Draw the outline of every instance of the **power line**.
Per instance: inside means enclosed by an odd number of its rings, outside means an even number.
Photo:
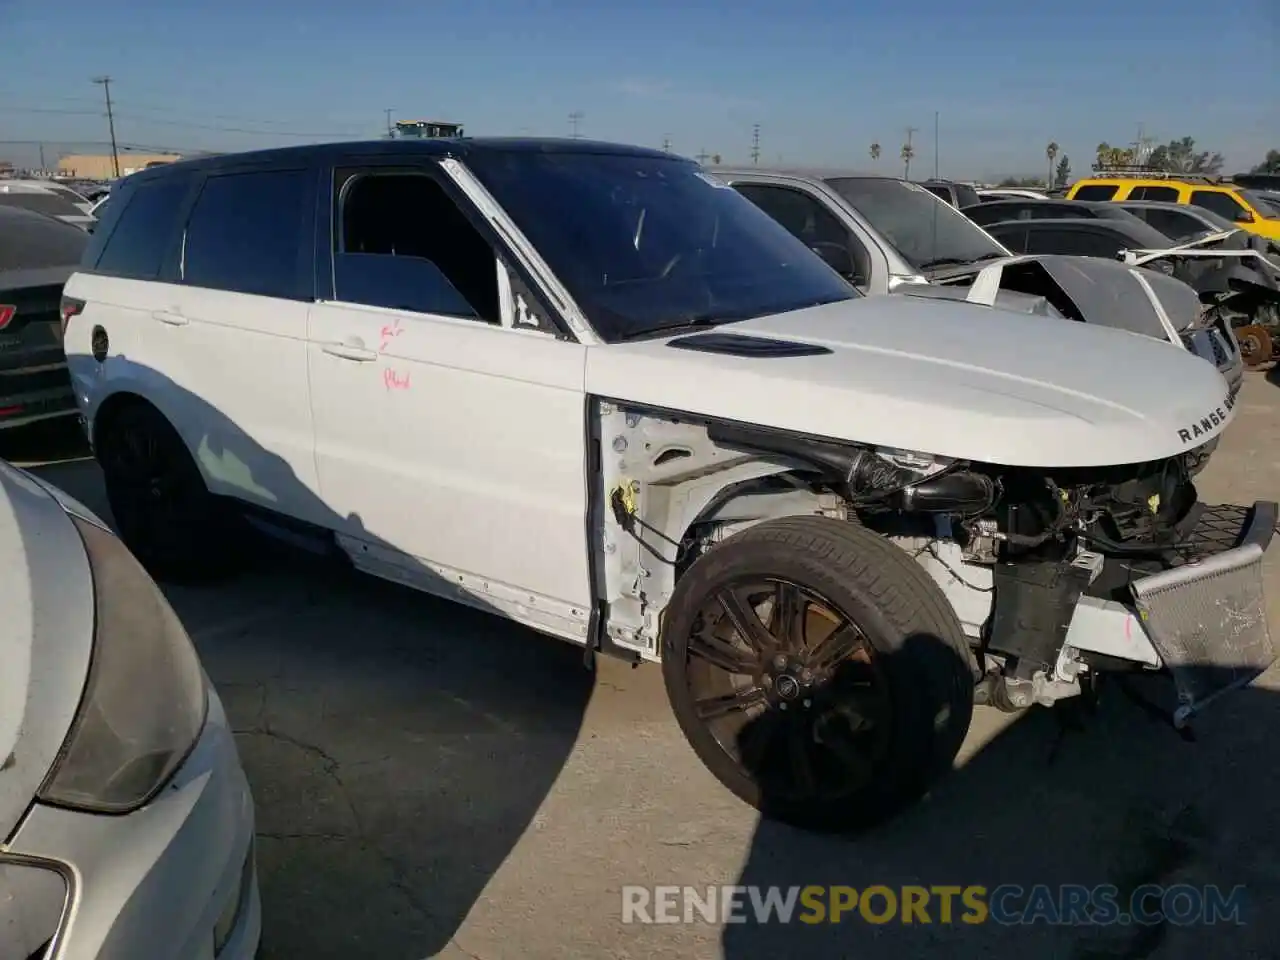
[[[309,132],[280,129],[253,129],[242,127],[140,116],[131,109],[122,112],[113,110],[114,116],[143,123],[164,126],[170,126],[219,132],[225,132],[264,136],[279,136],[309,138],[329,138],[342,139],[360,137],[365,134],[354,130],[341,131]],[[5,105],[0,107],[0,112],[11,112],[47,115],[102,116],[102,110],[76,110],[57,108],[19,107]]]
[[[111,143],[114,174],[116,178],[120,178],[118,152],[114,127],[114,119],[112,113],[112,105],[110,95],[110,76],[102,76],[93,79],[93,83],[102,85],[104,90]]]

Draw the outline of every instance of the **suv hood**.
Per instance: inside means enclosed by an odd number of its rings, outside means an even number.
[[[854,299],[715,327],[714,331],[590,348],[587,363],[587,391],[605,398],[824,437],[1012,466],[1097,466],[1157,460],[1193,450],[1220,434],[1234,416],[1226,382],[1219,372],[1178,345],[1121,330],[969,304],[902,297]],[[711,334],[774,338],[821,349],[812,355],[752,355],[673,348],[674,338],[694,342]]]
[[[87,679],[94,625],[93,584],[82,541],[63,508],[32,478],[0,461],[0,589],[0,739],[0,844],[13,834],[53,764],[70,729]]]

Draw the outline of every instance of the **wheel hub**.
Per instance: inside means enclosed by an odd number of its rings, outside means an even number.
[[[800,657],[779,654],[768,664],[763,677],[763,685],[768,692],[771,704],[786,709],[786,705],[801,701],[808,707],[818,678]]]

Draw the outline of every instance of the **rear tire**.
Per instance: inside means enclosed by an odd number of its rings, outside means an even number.
[[[178,583],[200,583],[223,578],[237,571],[245,558],[244,543],[247,531],[243,518],[224,501],[210,494],[194,459],[177,431],[153,405],[136,401],[115,412],[103,426],[95,441],[95,453],[103,471],[108,501],[120,538],[155,578]]]
[[[875,825],[910,805],[949,769],[968,731],[978,673],[967,640],[949,602],[922,567],[896,546],[855,524],[816,517],[799,517],[759,523],[710,550],[691,565],[679,582],[664,616],[662,664],[667,693],[679,725],[698,756],[723,785],[770,818],[822,833],[856,831]],[[755,648],[742,641],[745,632],[757,640]],[[826,635],[814,635],[829,622],[834,625]]]

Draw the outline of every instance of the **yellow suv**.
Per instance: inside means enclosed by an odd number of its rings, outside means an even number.
[[[1083,178],[1070,188],[1066,199],[1088,201],[1108,201],[1137,200],[1173,202],[1198,206],[1224,217],[1250,232],[1280,242],[1280,208],[1252,190],[1208,178],[1191,176],[1181,179],[1175,177],[1105,176]]]

